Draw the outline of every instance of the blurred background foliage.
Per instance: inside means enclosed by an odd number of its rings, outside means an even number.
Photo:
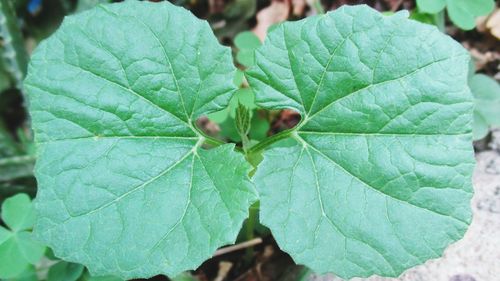
[[[296,20],[333,10],[345,4],[366,4],[388,15],[403,9],[409,10],[411,19],[432,25],[451,36],[469,50],[472,60],[470,71],[470,88],[476,100],[474,119],[474,130],[475,146],[478,151],[488,149],[492,129],[500,125],[500,89],[498,84],[500,53],[500,11],[493,0],[286,0],[172,0],[173,3],[191,10],[198,17],[208,20],[215,34],[222,44],[232,47],[238,71],[233,80],[238,89],[227,108],[198,120],[198,126],[210,135],[245,147],[266,137],[294,126],[300,121],[300,116],[291,110],[275,111],[263,111],[254,103],[255,97],[244,78],[243,71],[254,64],[254,50],[261,45],[268,31],[284,20]],[[36,181],[32,174],[36,158],[23,84],[29,59],[29,55],[39,42],[53,33],[67,15],[82,12],[97,5],[120,1],[102,0],[0,0],[0,201],[2,205],[0,231],[0,280],[97,281],[109,281],[120,280],[114,277],[92,277],[82,265],[65,262],[55,258],[50,249],[32,239],[31,234],[34,214],[31,199],[36,195]],[[245,225],[237,241],[242,242],[254,236],[260,237],[260,243],[254,250],[236,251],[216,257],[206,262],[196,271],[184,274],[174,279],[178,281],[207,280],[306,280],[311,273],[305,268],[294,265],[290,258],[275,245],[267,229],[260,225]],[[250,118],[252,127],[242,129],[238,124],[240,118]],[[258,214],[258,205],[254,205],[250,211]],[[257,158],[248,160],[255,165],[261,160]],[[154,280],[169,280],[163,276],[156,276]]]

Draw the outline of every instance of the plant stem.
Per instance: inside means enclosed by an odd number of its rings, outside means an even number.
[[[286,138],[290,136],[296,129],[297,128],[293,128],[291,129],[285,130],[265,139],[249,149],[248,150],[248,154],[250,154],[258,152],[266,148],[270,145],[278,141]]]
[[[205,138],[205,143],[215,146],[219,146],[225,144],[226,144],[226,143],[222,141],[215,138],[209,136],[203,135],[204,140]]]
[[[198,135],[204,139],[204,143],[209,144],[214,146],[218,146],[226,144],[224,141],[214,138],[208,135],[199,128],[195,124],[191,124],[190,126],[193,131],[197,132]]]
[[[246,227],[246,239],[247,241],[251,241],[254,237],[254,230],[256,223],[258,211],[258,209],[256,206],[257,203],[254,203],[249,209],[249,216],[247,220]],[[246,262],[250,262],[252,259],[254,255],[254,251],[253,247],[249,247],[246,249],[245,260]]]
[[[249,241],[247,241],[234,245],[226,247],[219,249],[214,253],[213,257],[219,256],[222,255],[235,251],[243,249],[248,247],[252,247],[261,243],[262,243],[262,238],[258,237]]]
[[[438,14],[433,15],[436,25],[441,32],[445,32],[445,14],[444,10],[441,11],[437,13]]]

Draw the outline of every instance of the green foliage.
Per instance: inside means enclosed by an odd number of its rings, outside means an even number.
[[[295,261],[306,265],[318,273],[333,272],[342,278],[363,277],[372,275],[397,276],[410,267],[440,256],[446,246],[462,237],[471,220],[470,201],[472,190],[470,179],[474,164],[471,142],[472,98],[467,86],[468,53],[458,44],[432,27],[408,20],[405,13],[383,16],[369,8],[357,6],[340,8],[326,15],[283,24],[269,34],[263,46],[256,51],[256,65],[247,71],[247,79],[255,93],[257,105],[270,110],[289,108],[300,112],[302,120],[298,126],[275,137],[282,140],[264,152],[264,158],[253,178],[260,196],[261,222],[270,228],[281,249],[289,253]],[[261,150],[267,145],[257,145],[250,149]]]
[[[117,277],[111,276],[92,276],[87,272],[85,272],[82,277],[81,280],[82,281],[123,281],[123,279]]]
[[[241,142],[242,140],[241,136],[238,131],[236,125],[236,111],[239,104],[250,110],[251,124],[248,134],[251,140],[261,140],[265,138],[270,127],[269,121],[259,115],[258,108],[255,103],[255,95],[250,88],[239,88],[233,95],[227,107],[220,111],[209,114],[208,117],[211,121],[218,123],[221,129],[221,136],[229,139],[235,142]]]
[[[434,28],[408,20],[405,12],[386,17],[365,6],[346,7],[327,14],[275,26],[263,46],[248,33],[240,34],[234,41],[239,53],[247,49],[252,59],[237,60],[244,65],[254,65],[245,73],[251,88],[235,89],[241,85],[228,48],[220,46],[207,24],[168,2],[157,3],[129,1],[121,4],[103,5],[67,18],[59,30],[35,50],[24,85],[29,94],[38,157],[35,171],[39,186],[35,207],[38,214],[35,226],[36,236],[52,248],[56,256],[85,265],[95,275],[115,275],[125,279],[160,275],[177,276],[183,271],[197,267],[219,247],[234,242],[252,203],[257,200],[256,186],[260,196],[260,220],[270,228],[279,245],[297,261],[320,273],[331,272],[346,278],[371,275],[395,276],[408,268],[440,255],[446,246],[462,237],[470,221],[471,175],[474,161],[471,143],[472,97],[467,86],[468,55],[462,47]],[[257,109],[295,109],[303,118],[296,127],[266,138],[269,124]],[[194,122],[204,114],[218,122],[226,134],[230,129],[243,145],[243,150],[203,134]],[[80,266],[62,262],[52,269],[52,276],[69,280],[81,273]]]
[[[473,129],[474,140],[482,139],[488,134],[490,126],[500,126],[500,87],[497,81],[483,74],[475,74],[470,79],[469,86],[475,98],[474,122]]]
[[[417,0],[417,4],[420,11],[427,13],[435,14],[441,11],[446,7],[450,18],[454,24],[463,29],[468,30],[475,28],[475,19],[480,16],[486,15],[492,11],[495,5],[494,0]]]
[[[445,21],[444,12],[440,12],[435,14],[431,14],[422,12],[417,9],[413,9],[415,10],[411,11],[410,18],[417,21],[424,23],[433,25],[437,26],[440,31],[443,32],[445,31]]]
[[[35,159],[33,155],[29,154],[29,150],[30,142],[22,143],[16,142],[11,134],[10,134],[0,121],[0,194],[5,195],[14,193],[15,189],[13,186],[13,182],[22,179],[32,178],[33,174],[33,170]],[[20,189],[27,189],[30,187],[24,186]],[[23,136],[21,133],[19,136]]]
[[[37,274],[36,269],[34,265],[29,265],[22,273],[13,278],[8,279],[8,281],[37,281],[39,280]]]
[[[16,278],[20,275],[31,275],[30,272],[31,265],[39,261],[45,251],[45,247],[31,237],[31,229],[35,220],[35,214],[29,197],[22,193],[6,199],[2,205],[1,214],[2,221],[10,228],[8,229],[0,226],[0,262],[0,278]]]
[[[15,156],[4,158],[0,158],[0,182],[5,182],[14,180],[20,178],[28,177],[33,175],[33,169],[35,161],[35,157],[28,155],[18,155],[20,156]]]
[[[250,130],[252,113],[248,108],[241,104],[239,104],[236,113],[235,123],[237,131],[240,136],[242,140],[242,145],[245,152],[248,149],[250,144],[250,140],[248,139],[248,135]]]
[[[15,82],[17,87],[20,89],[22,88],[22,81],[24,78],[26,72],[28,57],[25,49],[21,31],[20,31],[14,9],[11,1],[2,1],[0,4],[0,38],[2,38],[2,46],[1,50],[2,64],[4,66],[5,70],[12,78]]]
[[[261,44],[260,40],[254,33],[249,31],[245,31],[238,34],[235,38],[234,43],[238,50],[236,57],[237,62],[247,67],[253,66],[255,62],[254,57],[254,52]]]
[[[1,160],[4,156],[5,157],[13,156],[19,153],[19,148],[14,140],[3,124],[0,121],[0,158]]]
[[[81,12],[92,8],[99,4],[106,4],[112,2],[111,0],[78,0],[75,12]]]
[[[224,122],[226,119],[230,118],[234,119],[236,115],[236,111],[240,103],[247,108],[251,110],[258,108],[255,104],[255,95],[251,89],[247,88],[240,88],[234,93],[227,107],[217,112],[212,113],[208,115],[209,119],[215,122],[220,123]]]
[[[82,265],[78,264],[61,261],[56,264],[50,268],[48,272],[47,281],[75,281],[79,279],[85,269]]]
[[[235,72],[229,48],[220,46],[206,22],[194,18],[190,12],[166,2],[158,3],[128,1],[121,4],[100,5],[96,8],[67,18],[57,32],[39,46],[33,55],[25,85],[30,94],[30,107],[38,150],[36,173],[38,182],[36,235],[54,250],[55,255],[68,261],[82,263],[95,275],[114,275],[124,278],[145,277],[161,274],[174,276],[187,269],[192,269],[211,256],[217,248],[234,241],[251,204],[257,199],[254,188],[247,175],[251,167],[230,143],[206,151],[201,147],[208,138],[192,125],[199,116],[225,108],[235,88],[232,81]],[[183,40],[172,40],[173,33]],[[109,26],[118,27],[109,34]]]

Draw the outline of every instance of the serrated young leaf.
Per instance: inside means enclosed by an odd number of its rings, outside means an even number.
[[[469,30],[474,28],[476,24],[475,19],[480,16],[486,15],[494,9],[495,5],[494,0],[421,0],[417,0],[418,9],[426,13],[438,13],[446,7],[450,18],[455,25],[465,30]]]
[[[211,120],[218,123],[223,123],[229,117],[231,118],[231,122],[235,121],[232,119],[236,118],[236,110],[239,104],[243,105],[249,109],[256,109],[255,100],[255,96],[251,89],[247,88],[240,88],[234,93],[227,107],[220,111],[209,114],[207,117]]]
[[[239,103],[237,108],[236,111],[236,117],[235,119],[236,127],[240,135],[248,135],[251,123],[252,113],[249,109],[240,103]]]
[[[248,135],[251,125],[252,112],[246,107],[240,103],[239,103],[237,108],[236,110],[235,125],[239,135],[242,141],[242,145],[244,152],[245,150],[246,152],[250,145],[250,141],[248,137]]]
[[[36,49],[33,55],[25,84],[29,94],[38,155],[36,174],[39,186],[35,207],[38,213],[35,232],[39,238],[52,247],[56,255],[68,261],[82,263],[95,275],[115,275],[126,279],[164,274],[173,277],[185,270],[195,268],[212,255],[216,248],[234,241],[251,204],[257,197],[247,174],[251,168],[241,154],[234,152],[234,145],[223,145],[210,150],[201,149],[204,138],[192,124],[199,116],[225,108],[235,88],[232,81],[235,72],[229,48],[220,46],[206,22],[196,19],[189,11],[166,2],[157,3],[130,1],[124,3],[98,6],[91,10],[66,18],[59,30]]]
[[[281,25],[270,33],[263,46],[256,51],[256,66],[247,71],[247,78],[256,95],[256,105],[269,109],[289,108],[300,112],[302,120],[289,136],[264,153],[264,159],[253,178],[260,195],[261,221],[270,228],[279,245],[297,261],[319,273],[332,272],[343,278],[364,277],[372,275],[397,276],[406,269],[441,255],[446,246],[462,237],[470,222],[471,176],[474,164],[471,133],[473,101],[467,85],[468,54],[460,45],[431,26],[408,20],[405,12],[386,17],[366,6],[347,6],[327,14]]]

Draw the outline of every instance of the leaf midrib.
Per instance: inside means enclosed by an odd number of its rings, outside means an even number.
[[[77,215],[71,215],[68,211],[69,218],[65,219],[63,223],[69,220],[74,218],[79,217],[90,215],[112,205],[120,201],[124,198],[133,193],[145,187],[149,184],[155,181],[161,177],[165,175],[186,159],[191,155],[195,153],[196,145],[195,147],[178,160],[169,166],[157,175],[142,183],[134,187],[130,190],[121,195],[114,199],[94,209],[84,213]]]
[[[450,218],[466,226],[468,226],[467,222],[453,216],[441,213],[437,211],[420,206],[393,196],[393,195],[386,193],[372,186],[362,179],[348,170],[344,167],[329,157],[317,148],[313,146],[313,145],[297,135],[295,138],[300,143],[307,149],[311,148],[313,150],[321,156],[352,177],[370,189],[384,196],[384,197],[388,197],[392,199],[405,205],[423,210],[442,216]]]
[[[329,222],[339,233],[343,235],[345,239],[349,238],[359,242],[367,246],[372,249],[380,256],[381,256],[384,261],[391,269],[394,275],[396,271],[389,260],[383,255],[382,251],[378,249],[374,246],[356,237],[348,236],[342,229],[342,228],[337,225],[324,210],[324,207],[321,192],[320,185],[318,179],[318,173],[315,162],[308,148],[306,146],[302,149],[306,150],[311,162],[313,168],[315,180],[315,185],[317,190],[318,198],[322,213],[322,217],[326,218]]]
[[[388,83],[401,80],[409,77],[429,67],[442,62],[453,59],[468,56],[468,54],[452,56],[430,62],[412,71],[398,77],[369,84],[353,92],[347,94],[339,98],[332,101],[311,115],[305,114],[304,121],[301,127],[308,123],[308,121],[312,120],[314,117],[330,107],[341,101],[354,95],[369,89],[375,87]]]

